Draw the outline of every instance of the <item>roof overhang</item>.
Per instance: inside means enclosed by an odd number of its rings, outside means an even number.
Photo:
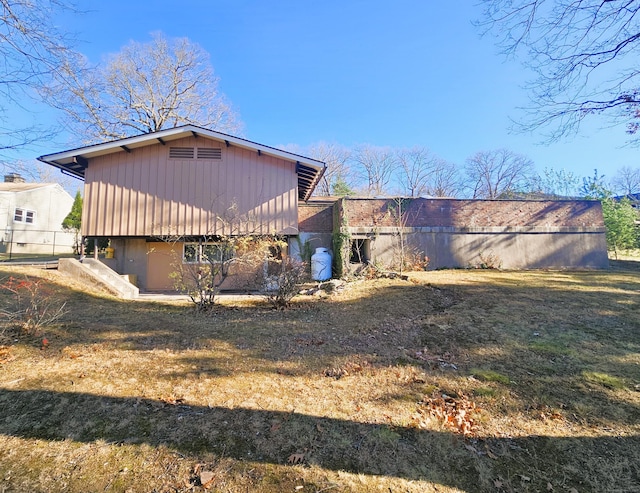
[[[228,147],[233,146],[251,150],[256,152],[260,155],[264,154],[296,163],[296,173],[298,177],[298,198],[306,201],[311,195],[325,170],[326,166],[323,162],[226,134],[191,125],[187,125],[151,133],[83,147],[41,156],[36,159],[58,168],[64,173],[81,179],[85,179],[85,171],[90,160],[97,157],[118,152],[125,152],[129,153],[138,148],[156,144],[166,145],[172,141],[191,136],[206,138],[219,141]]]

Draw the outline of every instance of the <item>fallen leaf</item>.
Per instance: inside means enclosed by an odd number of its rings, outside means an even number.
[[[502,481],[498,480],[494,480],[494,486],[497,488],[502,488],[503,486],[503,485]]]
[[[305,455],[304,453],[300,453],[298,454],[292,454],[288,457],[287,462],[289,464],[296,465],[294,464],[299,464],[303,463]]]
[[[0,346],[0,364],[3,364],[14,360],[15,358],[10,347],[6,346]]]
[[[553,485],[549,482],[547,484],[547,491],[553,491],[554,489]]]
[[[173,395],[168,395],[170,396],[163,396],[158,399],[166,405],[176,405],[181,404],[185,402],[184,398],[177,397]]]
[[[200,482],[203,487],[209,489],[207,488],[211,487],[215,478],[215,474],[213,472],[209,471],[203,471],[201,472],[200,473]]]

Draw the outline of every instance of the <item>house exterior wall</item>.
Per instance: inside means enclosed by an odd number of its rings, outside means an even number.
[[[483,259],[492,256],[501,267],[509,269],[544,268],[606,268],[608,264],[604,224],[600,202],[583,200],[567,201],[547,201],[423,199],[404,199],[402,206],[397,199],[343,199],[335,203],[335,230],[352,239],[368,240],[370,260],[388,265],[397,262],[400,246],[400,231],[405,245],[419,257],[429,257],[429,268],[466,267],[481,265]]]
[[[318,247],[326,248],[331,251],[333,247],[332,242],[334,228],[333,223],[334,206],[336,199],[326,199],[316,198],[304,203],[300,203],[298,208],[299,228],[299,234],[290,238],[288,244],[289,254],[295,258],[308,261]]]
[[[201,137],[188,137],[164,145],[160,143],[91,159],[85,173],[85,189],[83,213],[83,235],[105,237],[143,237],[194,236],[250,233],[257,234],[298,234],[297,197],[297,179],[295,163],[233,146],[226,148],[225,143]],[[169,159],[170,147],[207,148],[221,148],[221,159]]]
[[[0,250],[5,253],[20,254],[43,254],[52,255],[73,252],[74,234],[62,228],[62,222],[70,211],[74,200],[59,184],[15,184],[15,191],[7,190],[0,191]],[[17,208],[34,213],[33,222],[15,221],[15,212]],[[14,184],[2,184],[8,187]]]
[[[111,238],[111,246],[114,250],[114,255],[112,259],[100,258],[103,263],[120,274],[129,276],[136,280],[135,284],[144,291],[157,292],[172,292],[177,291],[175,276],[179,274],[183,260],[183,241],[150,241],[144,238]],[[245,265],[233,265],[227,278],[221,287],[225,290],[249,290],[256,289],[257,268],[251,268]]]

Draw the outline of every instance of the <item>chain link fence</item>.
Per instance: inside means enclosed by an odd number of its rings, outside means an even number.
[[[80,237],[75,232],[66,230],[41,230],[31,229],[17,230],[7,229],[2,237],[0,237],[0,262],[36,259],[47,259],[56,258],[62,256],[71,256],[76,252],[77,244]]]

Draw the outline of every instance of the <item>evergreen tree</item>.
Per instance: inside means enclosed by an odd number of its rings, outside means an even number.
[[[606,238],[608,250],[613,251],[616,259],[618,258],[618,251],[631,249],[638,247],[638,233],[636,223],[638,216],[636,209],[632,206],[631,202],[627,197],[617,201],[610,196],[601,200],[606,231]]]
[[[83,200],[79,190],[78,192],[77,190],[71,210],[67,216],[63,219],[62,225],[63,229],[72,231],[75,235],[74,244],[74,252],[79,255],[80,251],[80,241],[81,243],[80,235],[82,214]]]

